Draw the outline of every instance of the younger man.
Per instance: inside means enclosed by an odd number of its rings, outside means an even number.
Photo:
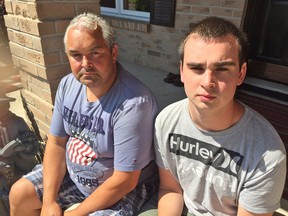
[[[247,66],[247,42],[244,34],[231,23],[221,18],[209,17],[194,26],[189,34],[183,41],[179,49],[181,57],[180,72],[187,98],[165,108],[158,116],[156,120],[156,154],[160,175],[160,184],[158,210],[158,216],[168,216],[181,215],[184,203],[190,214],[199,216],[206,215],[239,215],[243,216],[260,215],[272,215],[279,205],[286,177],[286,155],[284,146],[278,134],[266,119],[253,110],[234,98],[235,91],[245,78]]]

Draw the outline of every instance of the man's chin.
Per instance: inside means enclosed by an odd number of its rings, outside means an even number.
[[[80,82],[86,86],[89,87],[96,87],[98,82],[94,80],[90,79],[80,79]]]

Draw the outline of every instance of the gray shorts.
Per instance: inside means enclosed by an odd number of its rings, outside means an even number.
[[[88,216],[132,216],[137,215],[137,213],[147,200],[149,200],[158,190],[158,177],[152,180],[139,185],[132,191],[115,204],[108,209],[97,211]],[[81,203],[86,197],[82,194],[74,183],[70,178],[68,174],[66,174],[62,182],[58,195],[58,202],[62,209],[65,210],[71,206],[76,203]],[[35,166],[34,170],[23,177],[27,179],[32,182],[35,188],[37,194],[42,203],[43,195],[43,187],[42,164]]]

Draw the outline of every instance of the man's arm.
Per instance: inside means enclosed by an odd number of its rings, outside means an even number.
[[[51,135],[49,135],[45,150],[43,165],[43,179],[44,183],[43,205],[41,213],[41,216],[52,215],[63,215],[59,213],[63,212],[62,211],[59,206],[56,202],[58,192],[62,181],[66,172],[65,152],[65,148],[68,137],[58,137]]]
[[[89,214],[98,210],[105,209],[113,205],[136,187],[140,173],[142,171],[125,172],[114,170],[113,175],[109,178],[100,186],[84,201],[74,209],[70,211],[69,210],[64,213],[64,216],[85,216]]]
[[[170,171],[159,167],[160,185],[159,189],[158,202],[158,215],[161,216],[168,216],[166,215],[173,216],[180,216],[182,213],[184,202],[183,203],[182,189],[178,182],[176,180],[173,176]],[[173,203],[173,205],[170,204]]]
[[[238,209],[237,216],[272,216],[273,214],[273,213],[257,214],[250,212],[246,210],[240,205],[239,205]]]

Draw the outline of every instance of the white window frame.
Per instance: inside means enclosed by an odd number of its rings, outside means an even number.
[[[123,18],[138,20],[143,21],[150,21],[150,12],[143,12],[139,11],[125,10],[124,7],[124,0],[115,0],[115,8],[101,7],[101,13],[102,15],[113,16]]]

